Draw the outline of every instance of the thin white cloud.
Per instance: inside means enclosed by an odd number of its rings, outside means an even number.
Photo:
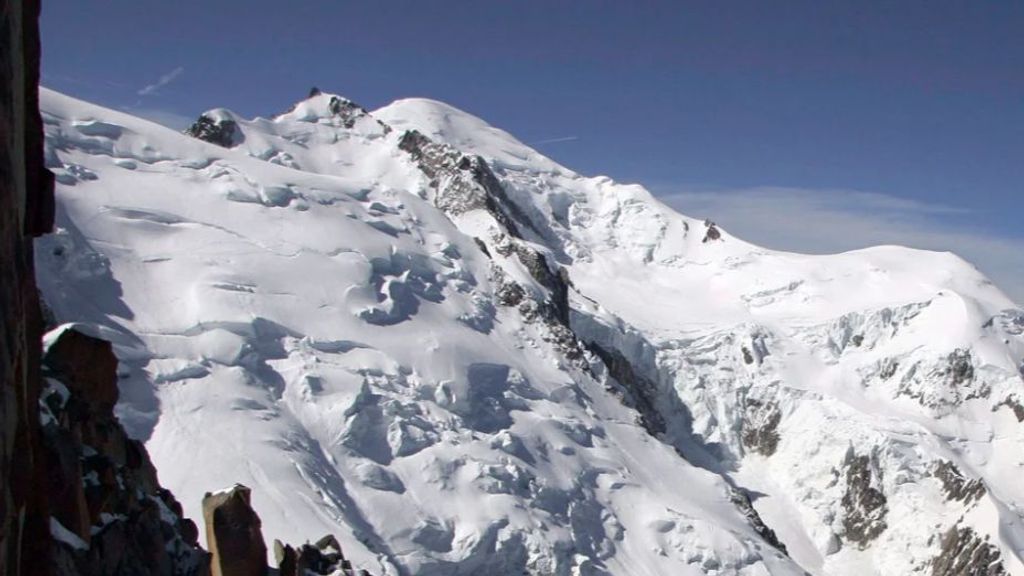
[[[160,89],[168,85],[179,77],[184,73],[184,68],[180,66],[164,74],[154,83],[148,85],[140,89],[137,93],[140,96],[146,96],[154,94]]]
[[[559,137],[544,139],[536,141],[530,143],[531,146],[555,143],[566,142],[574,141],[580,138],[577,136],[565,136],[563,137]]]
[[[979,216],[960,208],[905,199],[877,193],[841,190],[814,190],[783,188],[754,188],[722,191],[688,191],[660,195],[662,201],[691,216],[714,220],[735,235],[760,245],[776,249],[815,253],[833,253],[882,244],[893,244],[933,250],[952,251],[973,263],[1019,304],[1024,304],[1024,237],[1014,237],[990,231],[974,224]]]

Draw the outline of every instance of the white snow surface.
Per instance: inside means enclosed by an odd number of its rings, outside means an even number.
[[[439,102],[412,98],[343,119],[332,111],[332,94],[315,95],[276,118],[247,120],[220,108],[209,116],[238,123],[233,148],[221,148],[144,120],[41,89],[49,167],[57,174],[58,230],[37,242],[38,283],[57,320],[88,325],[113,342],[121,364],[119,417],[131,435],[144,440],[163,481],[197,520],[203,493],[238,483],[248,485],[266,537],[296,543],[335,533],[355,565],[377,574],[843,575],[928,573],[948,529],[966,526],[999,550],[1007,574],[1024,575],[1024,380],[1024,313],[972,266],[955,255],[886,246],[821,257],[778,252],[751,245],[729,234],[704,242],[709,223],[677,214],[639,186],[577,175],[479,119]],[[521,239],[484,208],[442,212],[435,183],[398,144],[409,129],[486,161],[502,186]],[[552,296],[509,247],[509,242],[542,253],[572,281],[570,325],[577,338],[623,358],[647,390],[616,380],[595,353],[576,357],[530,306]],[[866,456],[871,489],[884,496],[881,532],[859,543],[850,531],[850,463]],[[949,498],[935,470],[942,461],[954,464],[966,481],[981,479],[985,493],[963,501]],[[736,489],[748,491],[760,516],[786,546],[787,556],[763,539],[729,496]],[[652,435],[631,404],[644,393],[665,424]],[[526,304],[504,305],[497,293],[511,281],[525,288]],[[767,450],[748,439],[761,429],[776,442]]]

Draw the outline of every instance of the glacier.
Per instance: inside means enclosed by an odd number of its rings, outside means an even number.
[[[711,221],[677,214],[640,186],[576,174],[480,119],[439,102],[408,98],[371,112],[338,95],[316,93],[273,118],[245,119],[224,108],[211,110],[186,134],[41,88],[47,162],[57,179],[57,230],[36,242],[38,282],[55,324],[72,322],[113,343],[121,364],[119,418],[131,435],[144,441],[161,477],[195,519],[204,493],[239,482],[251,487],[266,537],[298,542],[334,533],[355,565],[377,574],[725,575],[1024,574],[1024,311],[968,263],[953,254],[882,246],[823,257],[773,251],[744,242]]]

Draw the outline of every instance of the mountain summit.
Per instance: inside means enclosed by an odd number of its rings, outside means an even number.
[[[377,574],[797,575],[1024,574],[1024,313],[972,266],[955,255],[885,246],[826,256],[785,253],[750,245],[708,220],[679,215],[637,186],[576,174],[481,120],[437,101],[410,98],[370,112],[341,96],[317,92],[278,117],[247,120],[223,108],[205,113],[186,134],[43,89],[41,95],[48,166],[57,175],[57,232],[36,242],[39,287],[57,322],[76,322],[112,342],[120,363],[119,420],[149,451],[160,476],[192,518],[200,517],[203,494],[238,482],[250,487],[266,539],[311,540],[332,532],[353,564]]]

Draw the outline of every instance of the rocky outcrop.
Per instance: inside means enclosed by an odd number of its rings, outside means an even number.
[[[1024,422],[1024,405],[1017,399],[1013,397],[1008,397],[995,406],[993,410],[1003,407],[1009,408],[1012,411],[1018,422]]]
[[[999,550],[985,539],[980,538],[970,527],[960,527],[954,526],[943,536],[940,546],[940,554],[931,562],[932,576],[1004,576],[1006,572],[1001,560]]]
[[[349,129],[353,128],[358,120],[369,117],[369,113],[364,109],[356,104],[346,99],[336,96],[332,96],[329,101],[328,105],[328,109],[331,114],[340,120],[343,126]],[[385,134],[390,133],[391,127],[378,121],[378,124],[382,127]]]
[[[532,228],[532,224],[507,197],[505,191],[485,160],[478,156],[469,156],[446,144],[435,142],[415,129],[404,133],[399,142],[399,148],[409,154],[418,167],[429,179],[430,186],[435,190],[434,204],[452,218],[475,209],[483,209],[490,213],[509,234],[517,238],[521,237],[517,222]]]
[[[563,324],[568,326],[570,309],[568,298],[571,282],[565,269],[557,266],[553,267],[543,253],[523,243],[511,238],[505,237],[504,242],[496,243],[496,251],[503,256],[514,255],[538,283],[549,291],[549,298],[548,302],[557,320]]]
[[[237,484],[230,489],[214,493],[207,493],[203,500],[203,513],[206,527],[207,543],[212,555],[211,564],[211,576],[263,576],[267,575],[266,556],[267,551],[261,532],[261,521],[251,506],[251,490],[242,485]]]
[[[944,374],[949,385],[954,387],[963,385],[974,381],[974,369],[970,352],[971,351],[958,349],[949,354],[947,361],[948,363]]]
[[[932,410],[937,415],[943,415],[964,402],[974,399],[985,399],[991,396],[992,388],[987,379],[980,377],[975,368],[972,353],[969,349],[956,349],[944,357],[936,358],[933,363],[916,362],[905,371],[896,392],[916,400],[923,406]]]
[[[953,463],[948,461],[941,461],[935,465],[933,472],[935,476],[941,483],[948,500],[958,501],[968,504],[981,498],[986,492],[984,484],[980,479],[967,479]]]
[[[778,537],[775,531],[766,524],[755,509],[748,493],[741,489],[733,488],[730,496],[730,500],[745,517],[750,525],[758,535],[771,545],[785,554],[788,554],[788,550]]]
[[[355,571],[352,567],[351,562],[346,559],[338,542],[333,536],[328,535],[320,539],[314,544],[307,543],[296,549],[277,540],[274,543],[274,552],[279,576],[305,576],[309,574],[324,575],[357,576],[370,576],[366,570]]]
[[[846,476],[847,486],[841,502],[844,511],[843,524],[845,539],[864,548],[887,528],[886,517],[888,509],[886,496],[875,485],[871,457],[867,455],[851,455],[846,461]]]
[[[216,118],[208,113],[200,116],[184,133],[204,141],[226,148],[230,148],[240,143],[243,137],[236,121],[225,117]]]
[[[43,464],[37,408],[40,386],[39,365],[41,326],[39,305],[34,273],[32,238],[50,230],[53,219],[53,175],[44,168],[42,125],[37,101],[40,51],[38,28],[39,0],[0,0],[0,271],[0,315],[3,325],[0,341],[0,508],[0,575],[49,575],[49,536],[46,492],[37,488],[44,485],[47,477]]]
[[[656,383],[640,375],[623,355],[614,349],[607,349],[595,342],[588,342],[587,347],[602,360],[610,375],[624,387],[629,396],[621,398],[625,404],[637,410],[640,416],[640,422],[651,435],[656,437],[666,431],[665,420],[657,406],[659,393]]]
[[[52,567],[55,574],[63,576],[199,576],[207,572],[207,555],[198,545],[198,531],[194,523],[182,516],[182,508],[170,492],[161,488],[154,468],[141,442],[128,438],[112,411],[118,399],[117,362],[109,342],[93,338],[71,328],[60,328],[51,337],[43,359],[44,386],[39,407],[42,428],[44,464],[47,474],[46,491],[50,496],[50,533],[53,538]]]
[[[270,573],[265,561],[267,551],[261,532],[261,520],[251,505],[251,490],[245,486],[237,484],[231,488],[214,493],[207,493],[203,501],[203,508],[208,544],[212,553],[211,566],[211,576],[264,576]],[[276,576],[307,576],[311,575],[354,576],[370,576],[366,570],[354,570],[350,561],[345,558],[340,544],[334,536],[328,534],[314,544],[306,543],[296,548],[277,540],[273,542]]]
[[[765,456],[772,456],[777,449],[780,438],[778,427],[781,421],[781,414],[777,405],[754,399],[750,399],[746,401],[741,440],[745,448]]]
[[[721,232],[717,227],[716,223],[709,220],[705,220],[704,224],[706,229],[705,235],[703,239],[702,238],[702,243],[706,243],[722,239],[721,238]]]

